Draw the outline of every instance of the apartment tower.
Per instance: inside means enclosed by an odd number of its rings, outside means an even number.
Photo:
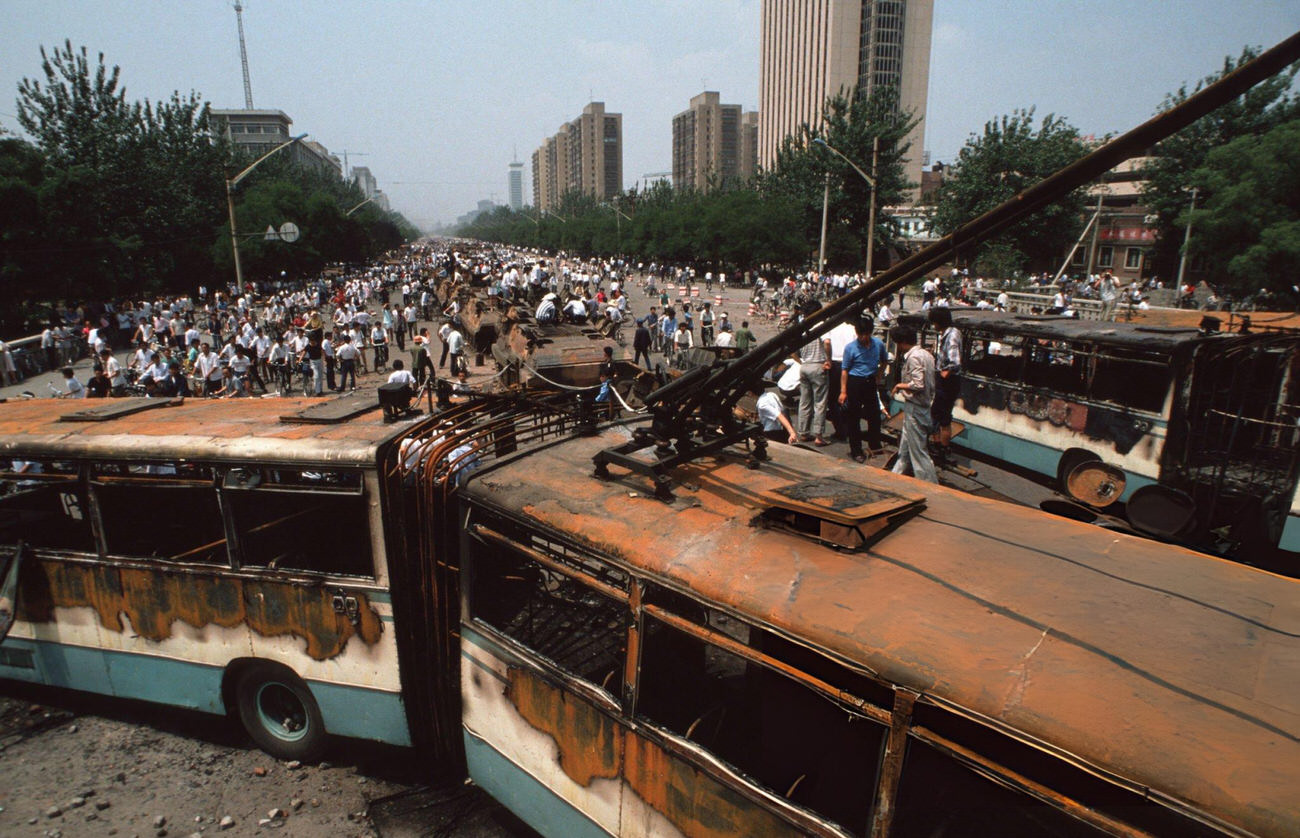
[[[718,92],[706,91],[690,99],[690,107],[673,118],[673,184],[679,188],[705,190],[724,182],[747,179],[755,173],[754,159],[744,154],[744,133],[747,116],[756,124],[757,114],[745,114],[741,106],[721,104]]]
[[[622,114],[607,113],[603,102],[591,102],[578,118],[561,126],[555,135],[546,139],[533,155],[534,206],[543,211],[555,209],[568,191],[576,191],[604,200],[610,200],[622,190]]]
[[[826,98],[841,91],[868,94],[878,86],[890,85],[898,89],[900,107],[923,119],[926,109],[933,9],[933,0],[762,0],[760,90],[759,165],[771,168],[782,141],[805,123],[818,126]],[[911,144],[906,170],[909,180],[919,184],[924,144],[924,121],[920,122],[909,137]]]

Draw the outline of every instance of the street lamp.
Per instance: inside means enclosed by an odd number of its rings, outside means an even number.
[[[241,260],[238,245],[238,238],[235,208],[233,200],[233,189],[259,165],[268,158],[285,148],[304,139],[308,135],[304,133],[272,149],[263,155],[242,171],[233,177],[226,179],[226,187],[232,242],[232,246],[238,287],[242,289],[243,285]]]
[[[345,218],[350,216],[366,204],[374,201],[375,197],[371,197],[364,200],[356,205],[345,213]]]
[[[866,278],[870,280],[873,262],[877,184],[875,178],[867,174],[848,157],[819,137],[815,137],[810,141],[825,148],[843,160],[868,183],[871,188],[869,212],[866,264]],[[824,189],[823,212],[819,258],[819,275],[823,270],[824,266],[829,194],[829,172],[827,172]],[[877,166],[879,137],[873,138],[872,155],[872,172],[875,173]]]
[[[618,249],[621,256],[621,219],[626,217],[629,221],[633,221],[631,217],[626,215],[613,204],[608,202],[601,202],[600,206],[611,209],[616,215],[616,223],[618,243]]]

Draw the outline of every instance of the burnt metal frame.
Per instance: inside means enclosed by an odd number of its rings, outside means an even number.
[[[652,392],[645,401],[654,418],[650,432],[635,436],[631,443],[601,451],[593,459],[596,477],[606,478],[610,462],[651,477],[661,498],[668,491],[670,468],[721,447],[720,439],[710,438],[711,429],[722,427],[734,442],[745,436],[735,429],[732,408],[776,361],[826,333],[844,319],[901,288],[954,256],[959,250],[995,234],[1064,195],[1095,180],[1120,163],[1140,153],[1230,101],[1300,59],[1300,33],[1294,34],[1173,108],[1154,117],[969,222],[855,290],[811,314],[740,357],[702,367]],[[656,464],[632,457],[632,453],[655,445],[661,455]]]

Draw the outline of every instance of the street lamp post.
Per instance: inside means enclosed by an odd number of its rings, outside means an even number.
[[[238,245],[238,238],[235,207],[233,199],[234,188],[259,165],[268,158],[285,148],[304,139],[308,135],[304,133],[272,149],[263,155],[242,171],[233,177],[226,179],[226,186],[233,253],[237,283],[237,287],[242,289],[243,285],[241,260]]]
[[[357,204],[345,213],[345,217],[349,217],[354,213],[367,204],[372,202],[376,199],[374,197],[370,197]]]
[[[873,263],[877,184],[875,178],[865,172],[848,157],[819,137],[813,137],[812,142],[825,148],[843,160],[868,183],[871,188],[869,208],[866,266],[866,277],[870,279]],[[821,272],[824,261],[829,194],[829,173],[828,171],[824,189],[823,214],[819,263],[819,273]],[[879,137],[873,138],[872,157],[872,174],[876,172],[878,157]]]

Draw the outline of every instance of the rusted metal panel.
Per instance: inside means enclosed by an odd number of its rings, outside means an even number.
[[[619,777],[622,761],[623,738],[614,719],[572,693],[549,684],[534,673],[513,666],[509,671],[509,696],[515,707],[529,724],[553,737],[557,745],[559,765],[567,775],[580,785],[587,788],[595,779],[615,779]]]
[[[461,491],[547,529],[584,539],[584,546],[673,584],[912,691],[927,693],[1054,746],[1099,771],[1159,790],[1190,810],[1209,812],[1244,830],[1270,835],[1300,829],[1300,624],[1294,581],[1168,545],[1132,538],[785,446],[771,446],[772,462],[750,472],[739,450],[678,468],[678,497],[670,506],[651,498],[645,480],[617,475],[611,483],[590,479],[587,464],[594,453],[627,440],[632,428],[616,426],[591,439],[575,439],[479,474]],[[926,498],[926,511],[883,535],[863,553],[847,554],[801,536],[751,526],[770,492],[814,475]]]
[[[378,411],[335,427],[281,421],[281,416],[326,403],[321,398],[292,398],[288,399],[192,400],[161,410],[150,410],[96,423],[67,423],[61,418],[84,408],[84,401],[38,399],[0,404],[0,456],[32,455],[151,460],[202,459],[253,459],[268,463],[302,463],[352,465],[374,465],[378,449],[412,428],[412,422],[384,423]]]
[[[348,591],[358,601],[358,623],[354,626],[349,618],[332,610],[332,586],[200,572],[184,573],[105,563],[44,558],[24,562],[17,604],[18,620],[39,625],[55,621],[55,608],[93,608],[104,631],[123,633],[129,624],[132,633],[158,643],[172,637],[179,622],[198,629],[210,625],[233,628],[243,625],[265,637],[293,636],[303,642],[306,654],[318,662],[338,657],[354,636],[367,647],[379,643],[384,625],[363,591]]]

